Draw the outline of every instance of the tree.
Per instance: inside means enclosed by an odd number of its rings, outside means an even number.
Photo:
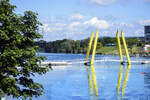
[[[31,100],[33,96],[37,97],[43,94],[43,87],[41,84],[34,82],[32,78],[30,78],[36,74],[43,74],[47,72],[49,68],[41,68],[38,64],[39,61],[44,60],[44,57],[40,56],[36,56],[36,52],[38,51],[38,47],[34,45],[35,39],[41,38],[41,36],[38,32],[38,28],[40,24],[41,25],[37,18],[37,14],[31,11],[26,11],[22,17],[22,15],[18,15],[14,13],[14,8],[15,10],[16,6],[10,4],[8,0],[2,0],[4,1],[0,1],[0,93],[4,93],[5,95],[12,96],[15,98],[20,98],[25,99],[30,98]]]
[[[103,47],[103,44],[101,42],[97,42],[97,49],[96,47],[97,50]]]
[[[138,38],[127,38],[126,41],[128,45],[129,48],[130,46],[130,48],[135,45],[139,44],[140,42]]]
[[[131,53],[134,54],[138,54],[138,50],[137,46],[133,46],[131,49]]]

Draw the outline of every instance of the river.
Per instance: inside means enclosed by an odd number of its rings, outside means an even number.
[[[64,54],[38,53],[38,55],[43,55],[47,57],[47,61],[66,61],[72,64],[65,66],[63,66],[53,67],[53,71],[48,71],[45,75],[39,76],[41,75],[36,75],[34,78],[35,81],[40,83],[44,85],[45,94],[41,96],[38,98],[33,98],[33,100],[123,100],[150,100],[150,64],[146,64],[132,63],[130,67],[126,64],[124,65],[120,65],[119,60],[119,56],[105,55],[96,55],[96,58],[97,62],[95,62],[93,67],[95,71],[94,74],[91,68],[91,66],[86,66],[82,63],[85,59],[85,55],[83,54]],[[143,58],[141,57],[137,58],[131,57],[131,61],[141,61],[149,60],[149,58]],[[96,81],[94,82],[93,82],[95,77]],[[96,90],[95,86],[96,88],[97,85],[97,92]],[[96,83],[96,87],[94,84],[95,83]],[[126,59],[125,56],[124,59]]]

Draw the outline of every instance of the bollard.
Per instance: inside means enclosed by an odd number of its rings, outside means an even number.
[[[123,64],[123,59],[122,50],[121,46],[119,33],[117,29],[117,38],[119,51],[121,64]]]
[[[122,30],[121,35],[122,39],[125,50],[126,55],[127,57],[128,65],[132,64],[131,63],[128,51],[125,39],[125,38]]]
[[[92,62],[90,62],[92,66],[94,62],[95,52],[96,54],[96,49],[98,37],[98,30],[96,30],[96,34],[94,43],[94,47],[93,48],[91,61]]]
[[[86,64],[88,61],[89,56],[91,49],[92,44],[93,40],[94,34],[93,30],[91,36],[90,40],[89,45],[86,56]]]

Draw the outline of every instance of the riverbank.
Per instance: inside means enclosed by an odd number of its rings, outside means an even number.
[[[104,46],[100,48],[97,48],[96,53],[96,54],[103,55],[119,55],[118,46]],[[141,47],[137,47],[133,46],[133,47],[128,48],[129,55],[132,56],[137,56],[146,57],[150,57],[150,56],[148,52],[144,52]],[[86,54],[87,47],[84,52],[79,52],[81,53],[74,52],[68,53],[66,54]],[[123,47],[122,50],[123,55],[125,55],[125,51]],[[45,52],[48,53],[57,53],[55,52]],[[60,53],[65,53],[67,52],[57,52]]]
[[[99,49],[98,48],[96,52],[97,54],[108,55],[119,55],[118,47],[117,46],[109,47],[105,46]],[[150,57],[150,56],[149,52],[146,52],[140,47],[133,46],[133,47],[128,48],[129,55],[131,56],[135,56],[138,57],[136,56],[145,57]],[[122,50],[123,55],[125,55],[125,51],[123,47]]]
[[[49,42],[42,40],[36,42],[35,45],[39,46],[40,50],[40,51],[48,53],[69,53],[78,54],[82,53],[80,54],[85,54],[87,50],[89,43],[89,38],[81,40],[62,39],[64,40],[49,41]],[[117,39],[114,37],[105,37],[101,38],[98,38],[97,47],[97,53],[100,54],[117,54],[118,46],[117,47],[118,42],[117,44]],[[129,49],[130,49],[131,47],[132,51],[131,53],[136,54],[138,50],[136,49],[144,46],[144,43],[141,43],[138,37],[131,38],[130,36],[130,38],[126,38],[126,42]]]

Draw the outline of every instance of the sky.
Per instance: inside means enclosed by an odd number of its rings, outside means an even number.
[[[144,36],[144,25],[150,25],[150,12],[149,14],[150,6],[150,0],[10,0],[12,5],[13,4],[17,6],[18,7],[14,11],[19,14],[23,14],[24,11],[26,11],[30,10],[38,13],[39,20],[43,25],[39,27],[40,32],[43,36],[43,40],[50,41],[60,40],[63,39],[68,39],[79,40],[84,39],[90,37],[92,31],[96,32],[97,29],[99,32],[99,37],[103,37],[107,36],[114,37],[116,36],[116,30],[118,29],[121,34],[122,29],[123,30],[125,37],[129,37]]]

